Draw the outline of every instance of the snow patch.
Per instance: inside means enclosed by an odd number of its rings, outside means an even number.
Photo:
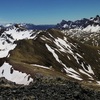
[[[78,76],[80,75],[75,74],[77,72],[71,68],[69,68],[69,70],[65,68],[63,69],[66,71],[67,75],[75,79],[80,80],[84,80]],[[73,73],[74,71],[75,73]],[[79,74],[79,73],[78,72],[78,74]]]
[[[50,69],[50,68],[42,65],[32,64],[30,65],[34,66],[46,69]]]
[[[30,39],[32,34],[32,30],[21,31],[17,31],[17,30],[14,26],[14,29],[7,31],[5,31],[5,33],[11,35],[12,36],[14,40],[19,40],[26,39]]]
[[[87,27],[83,29],[83,31],[90,32],[100,32],[100,26],[98,24],[97,26],[91,25],[93,26],[89,25]]]
[[[67,28],[68,26],[69,25],[65,24],[64,23],[63,28]]]
[[[100,85],[100,81],[96,81],[99,85]]]
[[[72,59],[68,56],[67,56],[70,61]]]
[[[92,78],[93,81],[93,79],[92,76],[87,73],[81,69],[79,69],[80,72],[86,75],[91,78]]]
[[[0,58],[7,57],[8,54],[10,50],[12,50],[18,45],[14,44],[5,44],[5,48],[3,49],[0,48]],[[2,47],[1,45],[0,47]]]
[[[89,73],[94,75],[94,73],[90,65],[86,65],[86,68],[85,68],[85,65],[83,63],[81,65],[85,71]],[[87,69],[86,69],[87,68]]]
[[[28,75],[25,73],[20,72],[16,70],[14,70],[10,64],[5,62],[0,68],[0,77],[5,77],[6,79],[16,83],[19,84],[30,85],[28,84],[34,80],[29,76],[31,75]]]
[[[47,48],[53,55],[56,60],[60,63],[61,63],[58,56],[52,48],[47,44],[45,44]]]

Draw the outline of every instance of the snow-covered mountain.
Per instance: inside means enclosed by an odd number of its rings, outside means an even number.
[[[43,30],[31,29],[28,25],[30,24],[11,24],[1,25],[0,28],[0,77],[4,77],[8,80],[9,80],[18,84],[23,84],[27,85],[33,81],[35,77],[50,78],[55,78],[59,77],[63,78],[80,82],[86,82],[90,84],[91,83],[100,84],[100,34],[99,30],[100,24],[100,17],[98,16],[97,16],[94,18],[78,20],[74,22],[70,21],[64,21],[64,20],[59,24],[56,27],[57,29],[48,29],[48,27],[45,31],[45,26],[41,29]],[[59,31],[58,29],[59,27],[60,29]]]
[[[82,43],[71,38],[64,33],[59,30],[53,29],[51,29],[43,31],[29,30],[21,25],[19,24],[14,24],[14,25],[4,28],[1,29],[0,32],[0,77],[4,77],[9,80],[17,83],[18,84],[24,84],[26,85],[33,81],[36,76],[44,77],[45,78],[50,77],[54,78],[58,77],[62,77],[67,79],[74,80],[81,82],[89,82],[89,83],[93,82],[97,84],[100,82],[100,48],[96,48],[82,44]]]
[[[74,30],[75,32],[75,30],[79,31],[77,30],[81,31],[79,30],[86,32],[100,32],[100,16],[98,15],[95,17],[91,17],[90,19],[84,18],[80,20],[73,21],[69,21],[61,20],[63,21],[55,26],[60,29]]]
[[[68,36],[72,38],[81,42],[82,43],[83,43],[94,46],[100,46],[100,18],[98,14],[96,17],[91,17],[90,19],[84,18],[80,20],[72,21],[66,21],[64,20],[60,23],[56,25],[56,28],[60,29],[61,31],[62,32]]]
[[[2,27],[0,31],[0,65],[2,65],[2,67],[0,69],[0,77],[4,77],[9,80],[10,80],[19,84],[19,83],[22,84],[30,84],[28,83],[34,79],[29,79],[28,81],[28,77],[31,76],[24,73],[20,72],[16,70],[13,70],[13,69],[11,64],[10,66],[9,63],[6,62],[6,58],[9,58],[10,54],[9,51],[13,50],[17,45],[15,42],[19,40],[28,39],[34,39],[36,35],[36,32],[38,35],[38,31],[28,30],[26,29],[20,25],[14,24],[15,25],[10,25],[6,27]],[[12,69],[13,71],[13,74],[11,71]]]

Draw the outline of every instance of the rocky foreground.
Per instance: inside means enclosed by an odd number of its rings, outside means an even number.
[[[0,100],[100,100],[100,91],[98,91],[91,89],[84,88],[79,84],[76,82],[67,81],[63,81],[59,78],[54,81],[54,80],[45,81],[38,79],[37,79],[32,83],[28,86],[18,85],[17,85],[14,83],[8,81],[3,78],[1,78],[0,81]]]

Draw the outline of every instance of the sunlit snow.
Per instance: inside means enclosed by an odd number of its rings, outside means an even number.
[[[90,32],[100,32],[100,26],[98,24],[97,26],[91,25],[93,26],[89,25],[87,27],[83,29],[83,31]]]
[[[3,49],[1,49],[2,45],[1,43],[0,48],[0,58],[6,57],[8,55],[9,51],[14,49],[16,46],[16,44],[8,44],[6,43]]]
[[[22,84],[27,85],[31,82],[34,80],[29,76],[31,75],[28,75],[25,73],[20,72],[16,70],[14,70],[10,64],[5,62],[0,68],[0,77],[4,77],[8,80],[9,80],[18,84]],[[12,71],[11,72],[11,70],[12,70]]]
[[[33,66],[42,68],[46,69],[50,69],[50,68],[42,65],[34,64],[30,64]]]

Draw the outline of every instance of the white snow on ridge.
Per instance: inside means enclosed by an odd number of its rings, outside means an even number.
[[[79,69],[80,72],[86,75],[92,79],[93,81],[93,77],[81,69]]]
[[[100,81],[96,81],[98,85],[100,85]]]
[[[0,58],[6,57],[11,49],[12,51],[16,46],[16,44],[8,44],[4,46],[7,48],[1,49],[0,47]],[[0,46],[1,48],[2,46],[3,45]]]
[[[68,56],[66,57],[70,60],[72,59]]]
[[[7,31],[5,31],[6,34],[10,34],[14,39],[15,40],[16,40],[29,39],[32,34],[32,30],[21,31],[17,31],[15,27],[14,28],[14,29]]]
[[[67,28],[68,26],[69,25],[65,24],[64,23],[63,28]]]
[[[77,37],[79,37],[81,33],[86,33],[84,32],[91,33],[95,33],[93,32],[100,33],[100,26],[99,25],[93,26],[95,25],[88,25],[87,27],[83,28],[79,27],[81,28],[76,28],[67,30],[66,28],[66,30],[62,30],[63,33],[73,34],[71,36],[73,37],[76,33]]]
[[[77,56],[81,58],[83,58],[80,54],[76,53]]]
[[[83,79],[79,77],[80,76],[72,72],[74,70],[70,69],[70,72],[68,69],[64,68],[65,72],[66,70],[67,75],[75,79],[79,80],[83,80]],[[71,70],[72,70],[72,71],[71,72]],[[75,70],[75,72],[76,72],[76,71]]]
[[[56,38],[58,39],[55,39],[54,43],[58,46],[58,49],[62,52],[68,53],[67,52],[71,54],[73,54],[71,47],[68,42],[67,39],[64,39],[64,40],[60,38]],[[66,40],[66,41],[65,42],[65,40]]]
[[[58,62],[64,66],[64,70],[65,70],[67,75],[73,78],[79,80],[83,80],[79,77],[79,73],[73,69],[72,68],[68,68],[59,58],[58,56],[52,48],[47,44],[46,45],[47,49],[52,53],[54,57]]]
[[[37,32],[36,34],[34,33],[36,32],[31,31],[33,30],[18,31],[17,32],[17,28],[13,27],[15,28],[5,31],[2,35],[4,35],[4,37],[0,37],[0,58],[5,57],[8,55],[9,51],[14,49],[16,46],[16,44],[14,44],[14,41],[18,40],[27,39],[34,39],[37,35],[38,34],[41,32]],[[7,34],[12,36],[13,39],[9,38],[7,35]],[[8,43],[7,40],[8,39],[11,43]],[[31,36],[32,34],[35,34],[35,35]]]
[[[64,66],[66,69],[66,65],[60,60],[58,56],[55,52],[55,50],[54,50],[47,44],[45,44],[47,48],[52,54],[56,60],[58,62]]]
[[[42,65],[32,64],[30,65],[34,66],[46,69],[51,69],[47,67]]]
[[[56,60],[60,63],[62,62],[60,61],[58,56],[52,48],[47,44],[45,44],[47,48],[53,55]]]
[[[22,84],[27,85],[31,82],[34,80],[30,77],[30,75],[25,74],[27,73],[23,73],[13,69],[12,68],[12,66],[5,62],[0,68],[0,77],[4,77],[8,80],[9,80],[18,84]],[[11,69],[12,70],[12,74],[11,71]]]
[[[51,36],[49,37],[55,38],[49,33],[47,33]]]
[[[64,68],[66,72],[67,73],[72,74],[74,74],[77,75],[75,74],[79,75],[79,73],[73,69],[71,68],[65,67],[67,68]]]
[[[94,73],[90,65],[87,66],[89,71],[88,72],[94,75]]]
[[[87,69],[86,70],[83,63],[81,65],[85,71],[87,72],[94,75],[94,73],[90,65],[85,66],[87,67]],[[88,70],[87,69],[88,69]]]
[[[46,35],[45,37],[44,35],[40,38],[45,41],[46,40],[51,41],[51,39],[46,37]]]
[[[91,25],[93,26],[89,25],[87,27],[83,29],[83,31],[90,32],[100,32],[100,26],[98,24],[97,26]]]
[[[58,48],[57,52],[59,49],[59,51],[71,54],[73,56],[77,63],[81,65],[85,71],[81,70],[79,71],[82,73],[88,76],[89,78],[89,79],[93,80],[93,77],[90,75],[89,76],[89,72],[91,74],[95,74],[94,73],[90,65],[88,65],[90,64],[86,65],[87,69],[85,69],[85,65],[83,64],[84,63],[80,64],[79,59],[83,59],[83,57],[78,53],[74,53],[72,50],[71,45],[73,44],[71,44],[67,41],[68,40],[64,38],[64,40],[61,39],[57,37],[58,38],[54,40],[54,42]],[[46,45],[47,49],[52,53],[57,62],[58,62],[64,66],[64,70],[66,71],[67,75],[74,78],[78,80],[82,80],[82,78],[80,78],[80,74],[76,71],[73,69],[68,67],[61,61],[59,57],[56,53],[55,51],[56,49],[55,48],[51,48],[47,43]],[[70,59],[68,55],[67,57]]]

